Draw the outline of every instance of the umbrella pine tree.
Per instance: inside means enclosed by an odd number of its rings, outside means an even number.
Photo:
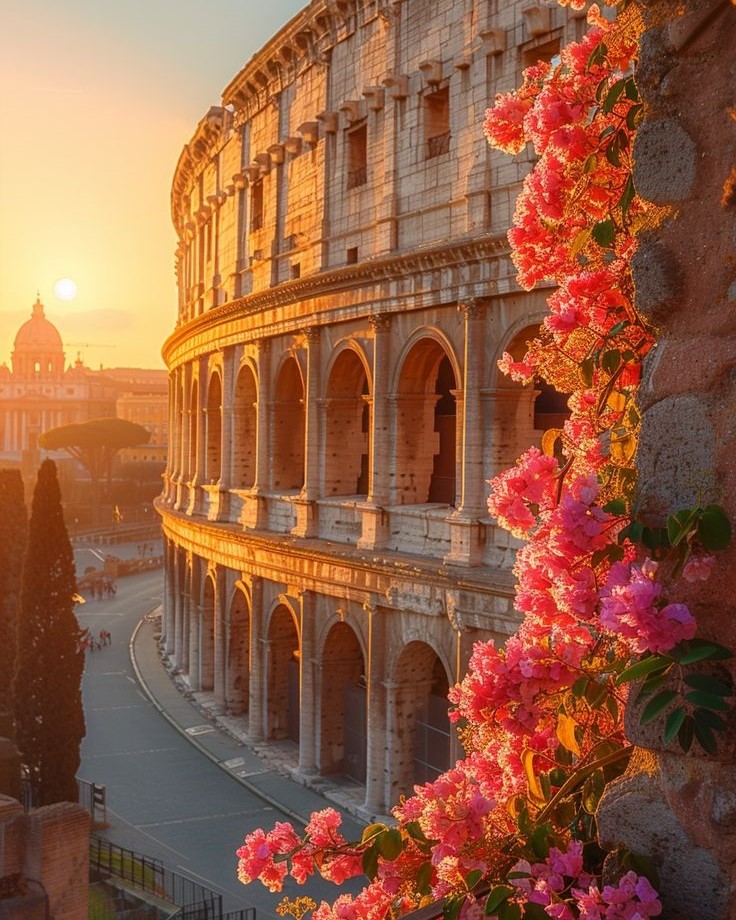
[[[85,732],[81,693],[84,653],[79,644],[80,631],[74,610],[76,587],[73,553],[63,519],[60,493],[55,464],[48,459],[41,464],[33,497],[22,581],[15,690],[15,705],[17,741],[37,805],[76,800],[78,796],[75,776],[80,762],[80,745]]]

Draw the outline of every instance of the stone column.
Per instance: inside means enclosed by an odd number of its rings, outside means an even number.
[[[300,652],[300,701],[299,724],[299,773],[305,776],[317,774],[317,730],[319,681],[317,668],[315,643],[316,621],[316,597],[313,591],[302,591],[299,596],[301,645]]]
[[[292,530],[293,535],[303,537],[317,536],[318,531],[318,507],[316,502],[319,497],[320,467],[319,463],[320,451],[319,399],[320,395],[320,330],[315,326],[304,331],[307,347],[307,378],[305,392],[306,407],[305,420],[304,486],[300,495],[295,501],[296,523]]]
[[[174,614],[175,606],[175,584],[176,574],[174,561],[175,557],[174,544],[164,536],[163,541],[164,573],[164,591],[162,625],[162,637],[164,645],[164,650],[167,655],[171,654],[174,648],[175,630]]]
[[[216,572],[215,585],[214,632],[214,681],[213,690],[215,701],[224,711],[226,697],[226,691],[227,643],[229,618],[227,590],[227,570],[223,567],[218,565]]]
[[[264,709],[266,697],[264,686],[267,679],[267,640],[263,635],[263,627],[265,614],[264,605],[263,579],[259,576],[253,576],[250,584],[251,604],[250,627],[251,631],[249,647],[250,660],[249,675],[249,738],[254,741],[262,740],[264,736]]]
[[[484,428],[481,401],[481,382],[482,378],[485,330],[485,305],[471,297],[465,302],[458,305],[464,315],[464,347],[462,403],[457,414],[460,433],[459,483],[457,508],[449,517],[451,549],[444,561],[449,564],[471,566],[481,564],[484,531],[480,524],[480,519],[487,517],[484,498],[483,459]]]
[[[257,360],[258,380],[257,404],[256,463],[254,482],[249,495],[244,501],[243,525],[247,528],[267,528],[268,516],[267,497],[271,490],[271,465],[270,461],[271,443],[272,388],[271,371],[271,340],[262,338],[258,343]]]
[[[370,320],[373,331],[373,368],[372,409],[370,422],[371,440],[369,454],[369,492],[366,502],[360,504],[362,520],[362,531],[357,548],[373,550],[383,547],[387,541],[389,530],[389,518],[385,506],[389,503],[390,465],[394,448],[391,436],[391,417],[388,393],[389,389],[390,357],[390,315],[373,315]]]
[[[207,442],[206,410],[207,398],[207,378],[208,356],[204,355],[199,358],[198,393],[198,403],[196,407],[192,407],[192,411],[196,413],[196,425],[197,439],[196,444],[195,467],[191,477],[192,489],[189,506],[189,513],[201,513],[205,505],[201,491],[201,486],[205,479],[205,462]]]
[[[386,642],[385,633],[385,611],[372,604],[365,604],[363,608],[368,622],[368,643],[366,668],[367,690],[366,789],[364,807],[369,814],[377,816],[387,813],[386,791],[387,699],[386,687],[384,680]]]
[[[184,593],[183,589],[185,573],[182,569],[182,554],[180,549],[175,545],[173,562],[174,580],[174,610],[173,619],[174,623],[173,638],[173,659],[176,666],[182,669],[182,653],[184,628],[183,624],[184,612]]]

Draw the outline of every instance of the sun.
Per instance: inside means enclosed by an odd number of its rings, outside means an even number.
[[[58,300],[67,301],[73,300],[77,293],[77,285],[72,279],[64,278],[57,281],[54,286],[54,293]]]

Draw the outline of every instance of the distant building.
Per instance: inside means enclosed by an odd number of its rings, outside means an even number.
[[[166,580],[164,626],[166,652],[195,691],[211,692],[222,712],[246,717],[253,741],[294,741],[295,766],[302,776],[339,773],[357,782],[366,813],[383,813],[416,783],[434,778],[461,750],[447,719],[447,690],[464,672],[475,640],[504,641],[518,623],[512,608],[513,541],[487,517],[486,483],[560,418],[558,394],[520,387],[501,375],[495,364],[505,350],[519,358],[544,314],[544,292],[525,293],[516,284],[506,234],[530,155],[511,158],[491,151],[482,135],[482,115],[497,93],[517,86],[521,69],[541,57],[549,59],[585,29],[584,15],[525,0],[489,3],[436,0],[333,2],[313,0],[249,61],[203,118],[179,159],[172,187],[179,294],[178,324],[163,348],[171,380],[171,433],[165,492],[159,504],[165,536]]]
[[[151,443],[128,459],[139,459],[165,466],[168,412],[168,386],[166,370],[126,368],[92,370],[85,366],[80,356],[67,366],[62,340],[58,330],[46,317],[43,305],[37,297],[30,318],[20,328],[15,337],[10,366],[0,364],[0,466],[20,467],[27,482],[33,479],[40,459],[38,441],[40,434],[49,429],[94,418],[119,416],[142,424],[152,432]]]

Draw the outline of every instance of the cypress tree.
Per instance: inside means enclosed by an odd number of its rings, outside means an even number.
[[[60,491],[54,462],[46,459],[40,467],[32,503],[22,581],[15,692],[17,743],[38,805],[77,800],[76,773],[80,763],[80,745],[85,733],[81,694],[81,682],[85,655],[79,644],[80,631],[74,610],[76,583],[73,553],[63,518]]]
[[[26,544],[27,520],[23,483],[20,471],[16,469],[0,469],[0,570],[0,735],[14,735],[12,724],[13,708],[12,694],[13,678],[16,666],[19,602],[23,556]]]

